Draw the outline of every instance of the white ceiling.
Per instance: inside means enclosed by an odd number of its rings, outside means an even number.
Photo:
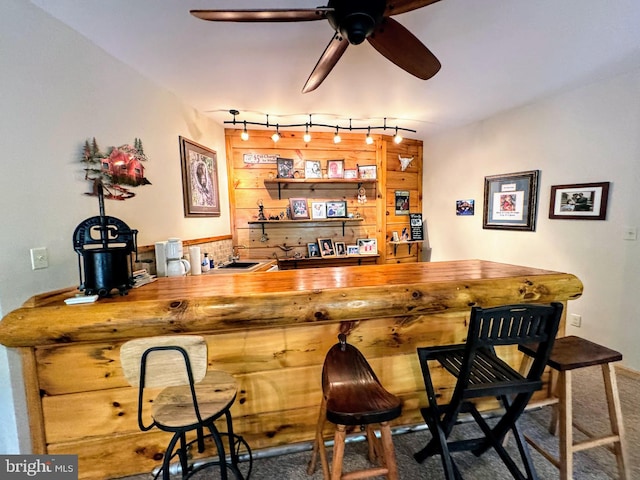
[[[312,112],[314,122],[347,124],[352,117],[354,126],[383,122],[417,130],[411,137],[425,139],[429,134],[482,119],[500,111],[532,102],[545,96],[640,67],[640,0],[446,0],[394,17],[412,32],[441,60],[442,70],[429,81],[418,80],[386,60],[367,43],[350,47],[325,81],[316,91],[302,95],[301,89],[333,33],[328,21],[262,24],[205,22],[189,15],[189,9],[317,7],[327,4],[322,0],[30,0],[114,56],[177,95],[182,100],[220,122],[231,119],[228,109],[239,109],[241,120],[265,121],[267,113],[271,123],[304,123]]]

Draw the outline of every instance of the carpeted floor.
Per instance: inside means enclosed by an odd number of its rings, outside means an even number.
[[[608,417],[600,367],[592,367],[573,372],[574,415],[595,434],[608,432]],[[640,377],[637,373],[617,368],[618,386],[621,398],[627,445],[628,479],[640,479],[640,413],[639,409]],[[401,480],[428,479],[444,478],[439,456],[431,458],[419,465],[413,458],[413,453],[423,447],[431,437],[427,429],[393,436]],[[257,480],[296,480],[300,479],[319,480],[323,478],[320,466],[311,477],[306,472],[310,451],[296,453],[255,459],[250,479]],[[597,448],[574,454],[574,480],[606,480],[619,478],[614,455],[604,448]],[[455,454],[456,462],[464,478],[472,480],[507,480],[512,478],[495,452],[491,451],[478,458],[470,453]],[[553,452],[557,452],[557,438],[550,435],[547,430],[551,408],[543,407],[526,413],[521,419],[521,426],[524,432]],[[366,442],[357,442],[347,445],[345,457],[345,471],[369,466],[366,459]],[[532,449],[530,449],[540,480],[554,480],[559,478],[558,470]],[[462,438],[470,433],[475,434],[475,426],[470,424],[456,426],[454,433]],[[200,480],[218,478],[217,473],[205,470],[191,478]],[[149,474],[128,477],[124,480],[148,480],[153,477]],[[515,451],[515,442],[511,439],[507,448]],[[577,440],[580,434],[576,433]]]

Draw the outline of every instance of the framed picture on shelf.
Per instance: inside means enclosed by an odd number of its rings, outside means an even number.
[[[322,174],[321,163],[320,161],[312,160],[305,160],[305,178],[315,178],[319,179],[322,178]]]
[[[335,252],[337,256],[345,256],[347,255],[346,248],[346,244],[343,242],[335,242]]]
[[[344,160],[327,160],[327,177],[330,179],[340,179],[344,178]]]
[[[220,216],[220,209],[217,164],[217,156],[216,152],[181,136],[179,138],[182,173],[184,213],[185,217],[213,217]]]
[[[308,252],[308,257],[311,258],[319,258],[321,257],[319,248],[317,243],[312,242],[307,244]]]
[[[358,168],[358,172],[359,178],[364,179],[376,179],[377,175],[376,165],[359,165]]]
[[[324,202],[311,202],[311,218],[314,219],[325,219],[327,218],[326,209],[326,203]]]
[[[344,172],[344,179],[357,179],[358,177],[358,171],[355,169],[345,169]]]
[[[358,245],[347,245],[347,255],[359,255],[359,250]]]
[[[517,230],[524,231],[535,231],[537,197],[539,170],[491,176],[485,176],[483,228],[488,229]]]
[[[277,178],[294,178],[294,174],[293,161],[292,159],[282,158],[277,158]]]
[[[361,255],[372,255],[378,253],[377,248],[377,239],[373,238],[367,238],[365,239],[357,239],[358,253]]]
[[[591,183],[560,185],[552,186],[549,214],[549,219],[570,219],[593,220],[606,220],[607,206],[608,198],[609,182],[603,182],[599,183]]]
[[[318,244],[320,249],[320,253],[322,257],[331,257],[336,256],[334,243],[332,239],[328,238],[318,238]]]
[[[410,195],[409,191],[405,191],[395,190],[395,215],[409,215]]]
[[[305,219],[309,219],[309,214],[307,202],[307,198],[290,198],[289,201],[290,202],[291,218],[292,220]]]
[[[326,218],[343,218],[347,217],[347,201],[327,201],[326,204]]]

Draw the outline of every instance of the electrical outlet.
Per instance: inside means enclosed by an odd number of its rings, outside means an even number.
[[[633,241],[637,240],[637,228],[632,226],[625,226],[624,228],[623,235],[623,239],[625,240],[629,240]]]
[[[581,315],[575,314],[571,314],[570,317],[571,326],[577,327],[581,327],[581,323],[582,319],[581,320]]]
[[[32,270],[48,268],[49,264],[48,263],[48,253],[46,247],[41,247],[39,248],[34,248],[30,249]]]

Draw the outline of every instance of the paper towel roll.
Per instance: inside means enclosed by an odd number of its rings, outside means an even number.
[[[188,248],[191,261],[191,275],[201,275],[201,260],[200,247],[196,246],[192,246]]]

